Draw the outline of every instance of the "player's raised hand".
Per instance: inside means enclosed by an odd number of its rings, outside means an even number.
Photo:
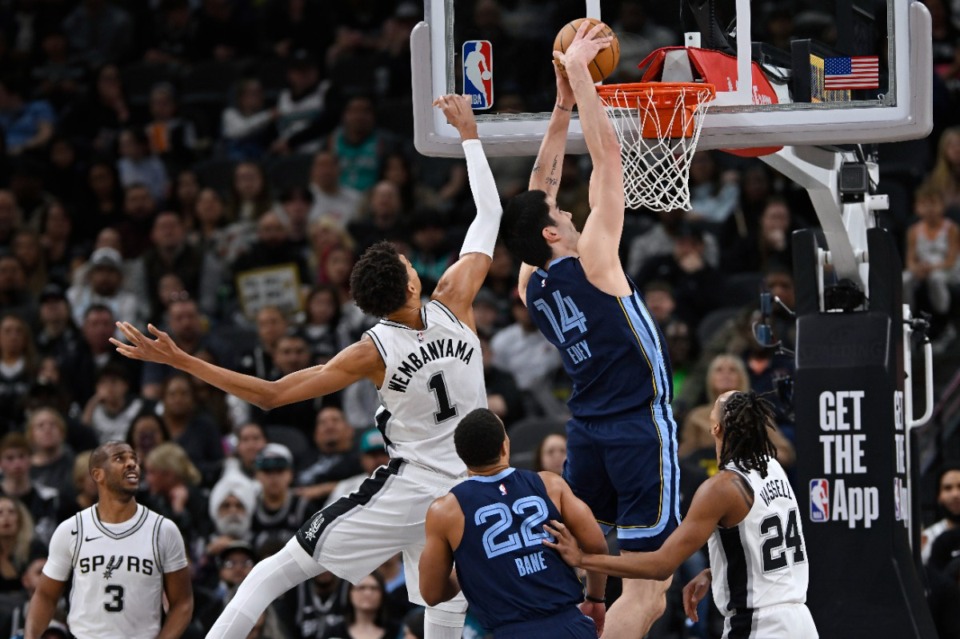
[[[707,593],[711,583],[711,573],[709,569],[705,569],[683,588],[682,595],[684,610],[689,619],[695,622],[699,621],[697,606]]]
[[[556,541],[552,541],[548,538],[544,538],[541,542],[545,545],[556,550],[567,564],[573,567],[579,567],[582,560],[582,553],[579,547],[578,541],[562,522],[551,520],[549,524],[544,524],[543,529],[554,537]]]
[[[478,139],[476,120],[471,105],[470,96],[449,94],[437,98],[432,104],[441,110],[446,118],[448,123],[457,129],[462,139]]]
[[[115,323],[129,343],[125,343],[111,337],[110,342],[115,345],[117,351],[128,358],[171,365],[184,353],[166,332],[159,330],[153,324],[148,324],[148,329],[157,339],[152,339],[142,333],[135,327],[128,322],[119,322]]]
[[[572,110],[576,103],[576,99],[563,66],[559,61],[555,59],[554,66],[556,78],[557,92],[557,105],[567,110]]]
[[[585,19],[580,25],[576,35],[565,52],[553,51],[554,58],[564,67],[568,70],[574,65],[586,68],[594,59],[598,52],[611,46],[613,38],[609,36],[603,36],[599,34],[607,27],[602,23],[592,24]]]

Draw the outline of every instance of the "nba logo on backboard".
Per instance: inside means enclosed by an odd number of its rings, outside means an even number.
[[[474,110],[485,110],[491,108],[493,104],[492,49],[491,42],[486,40],[470,40],[463,43],[462,49],[464,94],[471,96],[471,105]]]
[[[810,520],[813,522],[826,522],[830,520],[829,503],[829,482],[825,479],[812,479],[810,482]]]

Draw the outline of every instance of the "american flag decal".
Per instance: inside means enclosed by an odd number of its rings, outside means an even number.
[[[851,57],[842,57],[824,58],[824,90],[848,90],[875,89],[879,88],[879,60],[877,56],[855,56]]]

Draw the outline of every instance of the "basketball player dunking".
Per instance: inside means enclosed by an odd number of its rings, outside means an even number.
[[[68,620],[69,632],[78,639],[174,639],[180,637],[190,622],[193,610],[192,585],[182,537],[175,524],[137,503],[134,498],[140,484],[140,467],[136,454],[128,444],[115,441],[102,444],[91,455],[89,465],[91,475],[98,487],[98,503],[61,523],[51,539],[48,558],[38,587],[30,603],[24,639],[37,639],[46,629],[72,573]],[[164,594],[169,604],[165,620],[162,616]]]
[[[489,270],[502,212],[496,187],[477,135],[477,125],[467,96],[443,96],[435,103],[461,135],[477,215],[466,233],[459,260],[444,272],[429,303],[422,304],[420,279],[408,260],[386,241],[369,248],[354,267],[350,282],[356,304],[365,312],[383,320],[324,365],[311,367],[270,382],[214,366],[181,351],[166,333],[149,326],[156,339],[148,338],[128,323],[119,324],[130,344],[113,341],[119,351],[129,357],[171,365],[260,407],[268,409],[332,393],[364,378],[377,385],[383,404],[376,417],[392,458],[355,491],[312,516],[284,548],[255,567],[211,630],[207,638],[244,639],[269,603],[296,584],[327,570],[355,584],[401,550],[410,600],[421,605],[417,565],[423,544],[425,514],[432,500],[447,493],[467,472],[453,445],[453,432],[460,418],[472,409],[486,406],[482,359],[471,305]],[[466,602],[462,596],[426,610],[425,629],[427,639],[460,639],[465,618]]]
[[[618,140],[600,102],[587,66],[611,40],[598,34],[606,27],[584,21],[565,53],[553,53],[565,69],[567,79],[557,72],[558,100],[530,178],[529,191],[512,198],[504,214],[505,239],[510,250],[523,261],[518,286],[532,318],[546,338],[558,348],[574,389],[568,404],[573,417],[567,424],[568,456],[563,475],[576,495],[589,505],[599,523],[616,527],[621,552],[654,551],[679,523],[679,480],[676,427],[671,410],[671,375],[663,338],[638,293],[623,271],[618,255],[624,220],[623,170]],[[593,167],[589,191],[591,210],[581,233],[576,230],[569,212],[559,210],[556,200],[570,114],[575,99]],[[623,592],[607,613],[605,636],[614,639],[641,638],[665,609],[666,582],[631,579],[623,582]]]
[[[711,566],[683,588],[684,609],[693,621],[698,620],[696,606],[712,583],[714,601],[725,617],[723,637],[763,639],[816,639],[818,633],[805,602],[808,583],[808,568],[799,507],[782,467],[775,459],[776,451],[767,434],[775,422],[771,406],[752,392],[729,391],[718,398],[710,414],[720,471],[701,485],[694,496],[686,519],[656,552],[614,556],[582,554],[573,535],[558,521],[544,528],[557,536],[557,543],[543,543],[558,550],[570,565],[628,578],[659,579],[670,577],[682,562],[708,542]]]

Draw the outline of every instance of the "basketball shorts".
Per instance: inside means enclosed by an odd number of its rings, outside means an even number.
[[[592,619],[582,614],[578,608],[573,607],[567,611],[545,618],[511,624],[497,628],[493,632],[493,639],[597,639],[596,627]]]
[[[621,551],[655,551],[679,524],[679,468],[677,458],[677,428],[669,408],[663,412],[658,410],[601,420],[570,419],[567,426],[567,458],[564,469],[564,477],[576,495],[589,506],[600,524],[607,530],[615,526]]]
[[[460,480],[399,459],[392,459],[388,464],[379,468],[355,491],[314,514],[297,532],[296,537],[301,546],[324,568],[355,584],[397,553],[402,553],[406,584],[410,601],[425,606],[419,590],[419,561],[425,542],[424,530],[426,511],[434,500],[447,494]],[[435,608],[462,614],[466,609],[466,601],[462,593]]]
[[[735,615],[724,619],[723,639],[818,639],[818,633],[809,609],[803,604],[785,604],[754,609],[751,615]]]

